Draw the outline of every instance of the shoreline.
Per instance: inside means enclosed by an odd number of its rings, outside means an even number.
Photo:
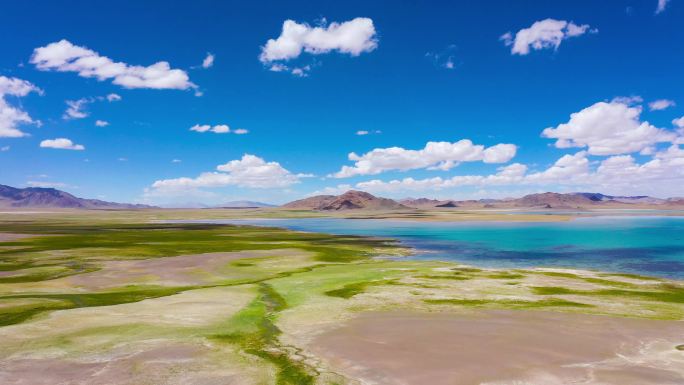
[[[337,218],[326,217],[326,218],[258,218],[219,219],[165,220],[157,221],[161,223],[195,223],[243,225],[262,227],[273,227],[291,231],[298,231],[306,233],[328,233],[340,236],[351,236],[394,241],[402,248],[406,248],[409,252],[399,258],[418,261],[441,261],[469,265],[475,267],[489,269],[536,269],[534,268],[581,270],[607,274],[629,274],[637,276],[650,277],[678,281],[684,281],[684,275],[660,274],[656,271],[648,272],[633,268],[611,269],[606,266],[591,266],[590,262],[585,266],[578,264],[546,263],[544,259],[534,262],[524,263],[520,261],[515,262],[515,255],[509,259],[500,256],[500,260],[485,261],[487,260],[475,261],[465,254],[455,258],[448,248],[437,244],[431,245],[436,239],[415,237],[396,234],[372,234],[365,232],[354,233],[353,226],[343,231],[344,226],[336,229],[324,228],[317,230],[297,225],[298,221],[353,221],[408,225],[416,221],[388,219],[371,219]],[[435,222],[434,226],[452,226],[456,229],[463,229],[469,226],[479,226],[509,229],[519,226],[536,226],[537,222],[525,222],[518,223],[507,221],[459,221],[457,222]],[[552,248],[518,252],[522,254],[528,253],[532,254],[537,253],[555,258],[564,258],[562,251]],[[602,219],[652,219],[669,218],[660,216],[601,216]],[[601,220],[596,217],[581,217],[570,219],[577,222],[572,225],[581,226],[580,221],[586,220],[590,221]],[[481,253],[488,252],[492,254],[505,253],[504,249],[489,249],[482,248]],[[584,251],[587,255],[604,252],[602,247],[595,250],[589,249]],[[461,243],[471,243],[476,246],[478,241],[462,241],[454,240],[454,244]],[[441,255],[431,258],[432,253]],[[448,240],[441,240],[442,243],[448,244]],[[283,221],[289,221],[292,223],[278,223]],[[615,256],[605,256],[610,259]],[[639,263],[648,263],[647,260]],[[624,251],[629,253],[629,248]],[[558,252],[558,256],[552,255]]]

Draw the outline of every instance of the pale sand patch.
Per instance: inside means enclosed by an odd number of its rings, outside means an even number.
[[[64,357],[81,352],[91,352],[95,350],[106,350],[118,343],[159,336],[181,338],[180,331],[185,330],[191,332],[194,328],[210,326],[228,319],[252,300],[254,295],[251,287],[224,287],[192,290],[174,295],[125,304],[54,311],[44,318],[0,328],[0,337],[3,347],[0,351],[0,359]],[[73,344],[68,346],[61,343],[66,336]],[[61,346],[59,350],[54,350],[54,346]]]
[[[684,384],[684,352],[674,348],[684,342],[684,323],[677,321],[659,321],[537,311],[488,310],[475,312],[440,314],[397,312],[363,314],[340,327],[317,336],[308,346],[308,350],[326,362],[334,370],[367,384],[565,384],[569,383],[596,384]]]
[[[127,304],[56,311],[41,319],[0,328],[0,384],[184,384],[243,384],[258,383],[255,379],[269,375],[255,367],[248,367],[232,347],[212,344],[203,336],[220,330],[220,325],[253,300],[254,290],[248,286],[191,290],[175,295]]]
[[[65,278],[69,286],[76,286],[88,289],[99,289],[119,286],[136,282],[151,282],[176,286],[204,284],[211,280],[213,274],[216,279],[225,278],[220,276],[219,270],[232,261],[245,258],[286,257],[307,255],[307,252],[294,249],[278,249],[274,250],[260,250],[233,252],[221,252],[197,254],[124,261],[106,261],[102,269],[94,272],[76,275]]]
[[[38,234],[29,234],[7,233],[0,233],[0,242],[10,242],[16,240],[33,237],[43,236],[44,235]]]
[[[255,383],[255,373],[250,373],[251,369],[232,364],[222,360],[234,358],[214,351],[209,347],[195,344],[151,341],[143,344],[132,344],[120,350],[118,355],[95,360],[21,359],[0,362],[0,384],[29,384],[34,385],[77,384],[100,385],[123,384],[137,385],[146,384],[195,384],[199,385],[224,384],[244,384]]]

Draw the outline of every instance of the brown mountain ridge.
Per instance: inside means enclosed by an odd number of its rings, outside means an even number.
[[[41,188],[37,187],[17,188],[5,185],[0,185],[0,208],[67,208],[90,209],[132,209],[153,208],[154,206],[135,204],[109,202],[95,199],[84,199],[54,188]]]
[[[362,191],[350,190],[338,196],[330,195],[320,195],[294,201],[286,204],[280,207],[291,209],[298,209],[324,211],[337,211],[361,209],[374,210],[386,210],[405,209],[409,208],[391,199],[377,197],[371,194]]]
[[[443,200],[424,198],[409,198],[398,201],[390,199],[377,197],[366,192],[351,190],[341,195],[320,195],[294,201],[281,206],[281,208],[323,211],[334,211],[363,209],[374,210],[419,209],[521,209],[525,208],[534,209],[580,209],[603,208],[657,208],[670,209],[684,206],[684,199],[680,198],[663,199],[646,196],[614,196],[597,193],[561,193],[549,192],[526,195],[520,198],[467,200]]]

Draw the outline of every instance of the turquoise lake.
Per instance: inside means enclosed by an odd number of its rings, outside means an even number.
[[[302,231],[395,238],[403,244],[415,248],[415,254],[409,258],[418,259],[446,260],[487,267],[565,267],[631,273],[679,279],[684,279],[684,217],[644,216],[600,216],[579,218],[566,222],[433,222],[325,218],[285,219],[223,220],[201,222],[244,224],[281,227]]]

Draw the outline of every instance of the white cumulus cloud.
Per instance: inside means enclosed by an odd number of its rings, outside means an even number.
[[[665,11],[666,8],[668,3],[669,3],[669,0],[658,0],[657,5],[655,12],[655,14],[659,14]]]
[[[392,170],[398,170],[402,171],[425,168],[439,170],[448,170],[463,162],[482,161],[486,163],[505,163],[514,157],[517,149],[514,144],[500,144],[487,148],[482,145],[475,145],[469,140],[465,139],[455,142],[428,142],[422,150],[409,150],[399,147],[381,148],[375,149],[360,156],[354,153],[349,153],[348,159],[355,162],[353,166],[343,166],[340,171],[332,175],[337,178],[342,178],[360,175],[373,175]]]
[[[211,126],[212,125],[204,125],[196,124],[190,128],[190,131],[194,131],[200,133],[211,132],[219,134],[229,133],[231,131],[230,130],[229,126],[224,124]]]
[[[555,144],[557,148],[586,147],[589,154],[594,155],[616,155],[650,150],[656,143],[669,142],[675,140],[676,135],[672,132],[655,127],[648,122],[640,120],[642,106],[633,106],[615,100],[608,102],[599,102],[580,111],[570,115],[570,120],[554,128],[550,127],[543,130],[542,137],[557,139]]]
[[[517,163],[499,168],[495,174],[485,175],[460,175],[449,178],[438,177],[422,179],[407,178],[387,181],[373,180],[358,183],[353,187],[371,192],[398,195],[419,191],[430,192],[453,189],[469,186],[483,187],[490,186],[506,187],[537,186],[547,190],[571,189],[577,191],[596,191],[612,194],[632,195],[637,193],[662,197],[673,196],[681,196],[681,187],[684,183],[684,149],[677,145],[673,145],[665,150],[656,152],[645,163],[638,163],[632,155],[619,155],[611,156],[595,162],[590,160],[587,151],[564,155],[548,168],[544,170],[530,173],[525,165]]]
[[[319,26],[312,26],[306,23],[298,23],[293,20],[286,20],[283,24],[280,36],[274,39],[269,39],[265,45],[261,47],[261,53],[258,59],[263,63],[269,65],[270,70],[277,72],[288,71],[298,76],[303,76],[310,70],[310,66],[290,68],[281,62],[297,58],[304,52],[313,55],[319,55],[335,51],[353,56],[357,56],[365,52],[370,52],[377,48],[378,43],[377,34],[372,19],[359,17],[342,23],[334,22],[328,25],[324,22]]]
[[[527,166],[517,163],[497,168],[497,173],[489,175],[461,175],[448,178],[437,177],[422,179],[407,178],[388,181],[374,180],[357,183],[355,188],[378,193],[390,193],[420,191],[433,191],[468,186],[502,185],[515,184],[520,183],[524,178],[527,170]]]
[[[42,94],[42,90],[31,83],[22,79],[0,76],[0,137],[10,137],[17,138],[29,135],[18,128],[20,124],[39,124],[39,122],[33,120],[27,112],[18,107],[12,105],[5,99],[8,97],[23,97],[32,92]]]
[[[510,31],[500,37],[506,46],[511,46],[511,54],[528,55],[531,49],[538,50],[553,48],[557,50],[562,41],[572,37],[580,36],[588,32],[594,33],[599,32],[595,29],[591,29],[589,25],[578,25],[570,21],[552,19],[550,18],[533,23],[530,27],[521,29],[514,35]]]
[[[241,159],[233,160],[216,167],[216,171],[202,173],[194,178],[184,177],[171,179],[157,180],[144,192],[147,197],[182,195],[199,191],[204,188],[213,188],[231,186],[265,189],[274,188],[283,188],[297,183],[306,175],[294,174],[284,168],[277,162],[268,162],[257,156],[245,153]]]
[[[40,147],[45,148],[59,149],[70,150],[83,150],[86,148],[82,145],[78,144],[74,144],[70,139],[64,138],[58,138],[54,139],[44,140],[40,142]]]
[[[572,155],[565,155],[560,158],[550,167],[543,171],[530,174],[526,176],[526,181],[530,182],[545,183],[571,183],[584,178],[589,174],[589,162],[586,151],[581,151]]]
[[[109,122],[101,120],[96,120],[95,125],[98,127],[105,127],[109,125]]]
[[[86,117],[90,114],[84,109],[86,105],[93,102],[93,98],[82,98],[77,100],[67,100],[66,103],[68,107],[63,115],[63,119],[81,119]]]
[[[212,67],[214,63],[215,57],[215,55],[211,53],[207,53],[207,55],[203,61],[202,63],[202,67],[206,69]]]
[[[179,69],[172,69],[167,61],[163,61],[147,66],[132,65],[122,62],[116,62],[107,57],[85,47],[75,45],[65,39],[35,49],[30,60],[39,70],[47,71],[76,72],[80,76],[88,78],[93,77],[101,81],[112,79],[113,84],[119,85],[125,88],[176,89],[184,90],[198,88],[190,81],[186,72]]]
[[[674,125],[679,128],[684,128],[684,116],[681,117],[676,119],[675,119],[672,121],[673,125]]]
[[[64,113],[62,117],[64,119],[80,119],[85,118],[89,116],[89,112],[86,111],[87,105],[97,102],[101,102],[105,101],[112,102],[120,101],[122,97],[117,94],[111,93],[105,96],[89,97],[81,98],[77,100],[66,100],[67,108]]]
[[[218,134],[223,134],[232,133],[238,135],[243,135],[249,133],[249,130],[241,128],[236,129],[232,130],[229,126],[225,124],[221,124],[212,126],[207,124],[196,124],[190,128],[190,132],[191,131],[202,133],[210,132]]]
[[[674,101],[666,99],[660,99],[649,103],[648,106],[651,111],[657,111],[664,110],[671,107],[673,107],[677,104]]]

